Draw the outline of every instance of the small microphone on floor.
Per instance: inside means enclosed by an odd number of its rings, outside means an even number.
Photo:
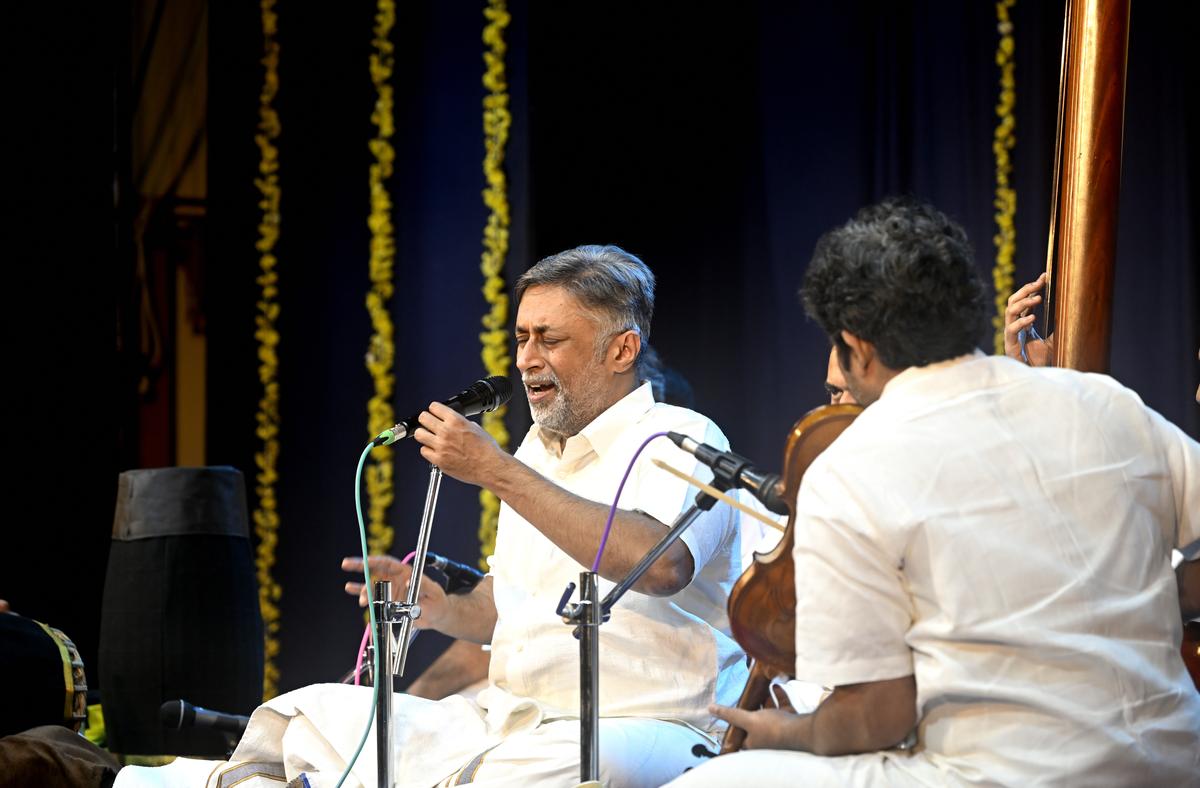
[[[170,700],[160,706],[160,720],[165,727],[174,729],[197,728],[208,728],[239,736],[245,732],[249,719],[245,716],[218,712],[196,706],[183,700]]]

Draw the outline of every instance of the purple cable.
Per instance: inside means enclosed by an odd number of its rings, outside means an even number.
[[[655,433],[648,437],[638,448],[630,462],[621,481],[610,509],[599,547],[591,571],[597,573],[608,538],[611,530],[612,524],[623,489],[630,473],[637,459],[644,448],[653,440],[660,437],[665,437],[669,434],[665,431]]]

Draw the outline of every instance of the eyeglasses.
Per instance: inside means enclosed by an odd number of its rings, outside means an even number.
[[[843,395],[844,389],[836,386],[827,382],[823,384],[825,390],[829,396],[831,401],[835,400]]]

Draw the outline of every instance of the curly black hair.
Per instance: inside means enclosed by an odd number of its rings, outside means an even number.
[[[933,207],[907,197],[889,199],[861,210],[854,219],[822,236],[817,243],[800,294],[807,314],[819,323],[837,348],[844,366],[848,360],[848,348],[840,336],[843,330],[872,343],[882,363],[893,369],[922,366],[968,353],[976,348],[986,329],[987,300],[964,229]]]

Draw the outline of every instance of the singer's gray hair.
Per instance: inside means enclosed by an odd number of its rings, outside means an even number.
[[[637,330],[644,347],[638,359],[638,374],[661,389],[662,375],[656,354],[649,351],[649,338],[655,298],[655,276],[641,259],[614,245],[584,245],[544,258],[521,275],[514,286],[514,304],[519,304],[526,290],[536,286],[559,286],[577,299],[602,321],[597,340],[597,352],[616,334],[628,330]]]

